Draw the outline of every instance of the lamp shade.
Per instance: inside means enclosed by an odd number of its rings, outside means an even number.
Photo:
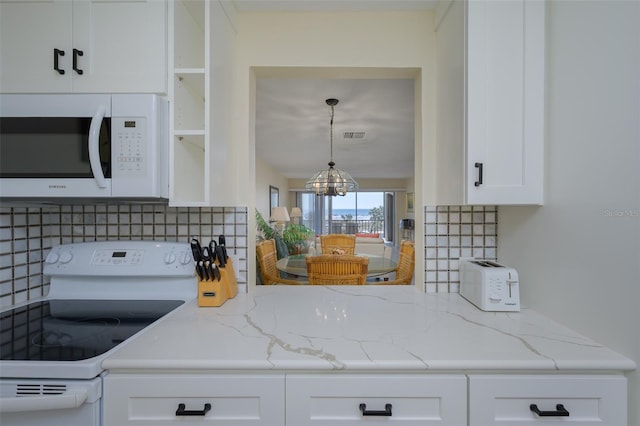
[[[334,196],[338,195],[343,196],[350,192],[356,191],[359,187],[356,181],[347,173],[339,169],[334,168],[334,163],[330,161],[328,169],[319,171],[308,181],[307,181],[305,186],[307,190],[312,191],[319,196],[325,195]]]
[[[282,206],[277,206],[279,207],[275,207],[272,209],[272,213],[269,221],[273,221],[281,223],[282,222],[286,222],[290,221],[290,218],[286,207]]]
[[[293,218],[297,218],[302,217],[302,212],[300,208],[298,207],[293,207],[291,210],[290,217]]]

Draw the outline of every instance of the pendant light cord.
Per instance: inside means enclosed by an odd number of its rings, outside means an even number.
[[[333,132],[334,112],[334,105],[330,105],[331,110],[330,121],[330,163],[333,163]]]

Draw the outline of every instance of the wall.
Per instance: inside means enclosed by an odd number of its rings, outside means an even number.
[[[194,235],[206,243],[214,236],[225,235],[229,254],[233,259],[239,285],[246,288],[247,278],[247,208],[171,208],[164,205],[138,204],[97,204],[93,205],[69,205],[38,207],[0,207],[0,307],[3,308],[45,295],[48,290],[48,279],[42,275],[43,262],[52,247],[61,243],[110,240],[155,240],[189,242]]]
[[[498,239],[497,238],[498,214],[496,206],[426,206],[425,211],[424,238],[425,254],[425,273],[426,291],[430,293],[441,292],[459,292],[460,281],[459,276],[459,257],[473,257],[479,259],[497,260]]]
[[[640,1],[595,1],[573,2],[553,1],[549,3],[548,35],[547,132],[545,205],[539,208],[500,207],[499,256],[502,261],[517,267],[520,276],[522,304],[536,309],[640,363],[640,311],[637,306],[640,296],[640,70]],[[640,425],[640,376],[637,371],[629,375],[629,425]]]
[[[269,210],[270,200],[269,196],[270,192],[269,185],[273,186],[279,189],[279,205],[288,207],[289,213],[292,206],[289,201],[289,193],[288,179],[283,176],[269,165],[256,157],[255,166],[255,187],[256,191],[255,202],[255,207],[267,221],[271,213]]]

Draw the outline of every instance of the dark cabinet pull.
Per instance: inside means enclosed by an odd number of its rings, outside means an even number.
[[[54,49],[54,70],[58,72],[61,76],[65,74],[65,70],[59,68],[59,57],[65,55],[65,51],[55,48]]]
[[[210,403],[205,403],[204,405],[204,409],[202,410],[187,410],[185,409],[186,405],[182,403],[180,403],[177,410],[176,411],[175,415],[178,416],[205,416],[207,412],[209,412],[210,411],[212,407]]]
[[[530,404],[530,410],[536,414],[541,417],[567,417],[571,414],[564,408],[563,404],[556,404],[556,411],[543,411],[539,410],[536,404]]]
[[[83,74],[83,70],[79,69],[78,66],[78,58],[79,56],[83,56],[83,51],[74,48],[73,51],[73,70],[77,72],[77,74],[81,75]]]
[[[366,408],[366,404],[362,403],[359,406],[360,411],[361,411],[363,416],[392,416],[392,404],[385,404],[385,410],[367,410]]]
[[[477,187],[483,184],[483,163],[476,162],[474,165],[477,169],[478,167],[478,180],[473,184]]]

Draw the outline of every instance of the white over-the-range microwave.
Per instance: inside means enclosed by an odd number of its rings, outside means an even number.
[[[168,185],[169,164],[168,151],[169,138],[168,101],[161,96],[150,94],[0,94],[0,196],[4,199],[69,198],[118,198],[155,199],[168,198]]]

